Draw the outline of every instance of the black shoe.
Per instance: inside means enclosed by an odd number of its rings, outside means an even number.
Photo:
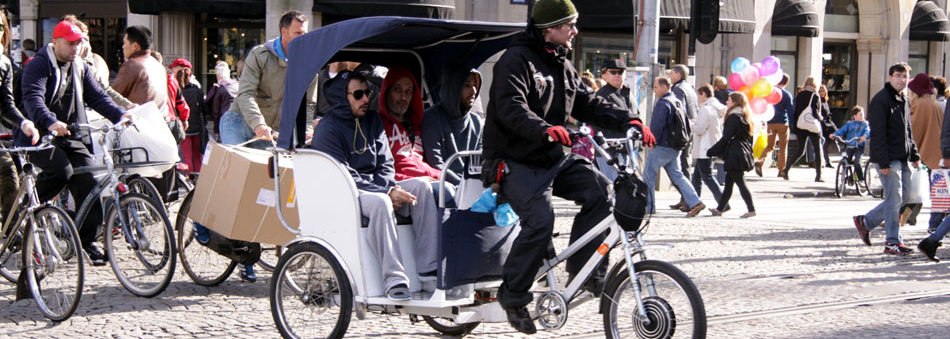
[[[600,297],[603,291],[606,281],[603,279],[592,278],[584,284],[583,289],[591,293],[596,297]]]
[[[104,266],[106,262],[106,258],[104,254],[99,250],[97,246],[93,244],[89,244],[83,248],[88,255],[91,261],[93,266]]]
[[[522,333],[529,334],[535,334],[537,330],[525,305],[514,309],[504,308],[510,325],[516,330]]]
[[[917,248],[929,259],[935,262],[939,263],[940,259],[936,256],[936,252],[937,248],[941,246],[941,242],[935,241],[929,238],[925,238],[918,244]]]

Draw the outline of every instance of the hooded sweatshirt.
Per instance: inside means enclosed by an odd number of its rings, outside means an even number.
[[[481,131],[483,123],[472,109],[463,112],[460,107],[461,99],[461,90],[469,75],[474,74],[476,79],[476,100],[480,92],[482,81],[481,74],[476,70],[463,67],[459,65],[449,65],[443,70],[440,83],[439,94],[440,102],[427,110],[424,115],[422,132],[425,161],[434,168],[442,169],[446,160],[460,151],[481,150]],[[453,162],[447,169],[446,180],[455,185],[459,185],[466,158],[462,158]]]
[[[377,112],[368,110],[362,118],[357,118],[352,114],[347,97],[347,86],[351,72],[345,71],[329,81],[325,87],[331,107],[330,113],[324,117],[315,129],[311,148],[326,153],[338,161],[350,172],[358,189],[371,192],[387,194],[395,184],[393,161],[382,122]]]
[[[378,100],[379,114],[382,120],[392,154],[395,170],[395,180],[400,181],[417,177],[430,177],[437,180],[440,176],[440,170],[433,168],[422,159],[424,154],[422,136],[423,105],[421,97],[421,88],[409,70],[401,67],[395,67],[390,69],[382,84]],[[413,83],[412,96],[407,111],[404,116],[404,122],[400,122],[390,115],[386,101],[388,89],[398,80],[404,77],[409,77]]]

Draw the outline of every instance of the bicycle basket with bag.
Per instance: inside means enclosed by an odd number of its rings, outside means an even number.
[[[627,232],[634,232],[638,231],[643,223],[646,213],[648,188],[647,184],[634,174],[621,173],[615,181],[614,185],[615,197],[613,214],[618,224]]]

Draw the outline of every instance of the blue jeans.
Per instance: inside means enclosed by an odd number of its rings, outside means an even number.
[[[672,182],[679,190],[682,196],[689,207],[693,207],[701,203],[701,201],[689,181],[681,171],[679,155],[682,152],[671,148],[662,146],[656,146],[650,153],[646,160],[645,166],[644,177],[649,189],[647,200],[648,208],[649,213],[655,212],[655,201],[654,194],[658,172],[661,167],[665,169]]]
[[[608,178],[612,182],[614,182],[618,176],[618,174],[614,167],[608,164],[606,158],[600,157],[598,155],[595,159],[598,170]],[[617,161],[618,161],[622,164],[626,164],[627,160],[626,153],[619,153],[615,154],[612,154],[612,156],[617,157]]]
[[[712,174],[712,159],[706,158],[705,159],[699,158],[694,161],[694,169],[691,180],[693,187],[698,197],[701,197],[702,187],[702,182],[706,185],[712,193],[717,203],[721,200],[722,191],[717,180]]]
[[[252,139],[256,136],[254,132],[248,124],[241,113],[234,111],[227,111],[221,118],[219,124],[221,143],[229,145],[236,145],[244,143]],[[244,146],[253,148],[262,149],[272,146],[269,142],[262,140],[257,140]]]
[[[911,188],[911,170],[906,161],[893,160],[889,164],[890,172],[886,175],[881,175],[880,178],[884,192],[885,200],[880,203],[868,212],[865,215],[867,227],[869,231],[878,226],[883,222],[885,226],[886,238],[887,243],[894,245],[902,243],[902,238],[900,234],[899,217],[899,209],[903,204],[903,197],[908,196]]]
[[[939,224],[936,229],[928,238],[934,241],[941,241],[950,231],[950,218],[944,218]],[[942,216],[946,216],[946,213],[931,213],[931,224],[934,220],[933,215],[938,214]]]

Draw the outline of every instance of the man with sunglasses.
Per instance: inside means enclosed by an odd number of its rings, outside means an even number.
[[[503,282],[499,290],[498,299],[505,310],[510,325],[518,331],[530,334],[537,331],[526,307],[534,298],[529,290],[544,258],[549,255],[555,218],[552,205],[552,195],[582,203],[581,211],[575,217],[571,232],[572,243],[611,214],[606,194],[610,180],[595,170],[587,159],[564,151],[573,142],[565,126],[569,117],[600,127],[622,132],[633,126],[643,129],[644,143],[651,146],[655,140],[648,128],[642,125],[634,112],[598,97],[581,83],[580,76],[567,57],[577,32],[578,13],[570,0],[538,0],[535,5],[525,33],[513,38],[507,49],[494,66],[485,126],[482,180],[496,188],[521,218],[521,231],[513,243],[503,269]],[[603,234],[568,258],[566,269],[571,277],[575,276],[594,253],[603,238]],[[584,288],[596,294],[601,292],[606,274],[607,260],[601,260],[601,264]]]
[[[601,76],[608,84],[600,88],[596,93],[597,96],[615,104],[628,110],[636,109],[632,103],[629,86],[624,84],[626,65],[623,60],[610,60],[604,67]],[[612,182],[618,175],[612,167],[608,165],[605,158],[598,156],[596,160],[599,170],[604,173]],[[625,133],[614,131],[608,129],[601,130],[606,138],[620,138],[625,137]]]
[[[372,92],[364,76],[354,71],[343,71],[325,84],[325,93],[331,107],[329,112],[316,127],[311,148],[326,153],[341,163],[351,174],[359,191],[359,198],[362,215],[368,218],[367,240],[382,270],[383,282],[387,297],[393,300],[406,300],[410,298],[409,279],[399,250],[394,213],[411,216],[414,236],[413,250],[417,273],[421,279],[435,279],[438,259],[438,236],[439,214],[428,177],[419,177],[398,181],[395,177],[394,163],[383,121],[378,113],[368,108]]]

